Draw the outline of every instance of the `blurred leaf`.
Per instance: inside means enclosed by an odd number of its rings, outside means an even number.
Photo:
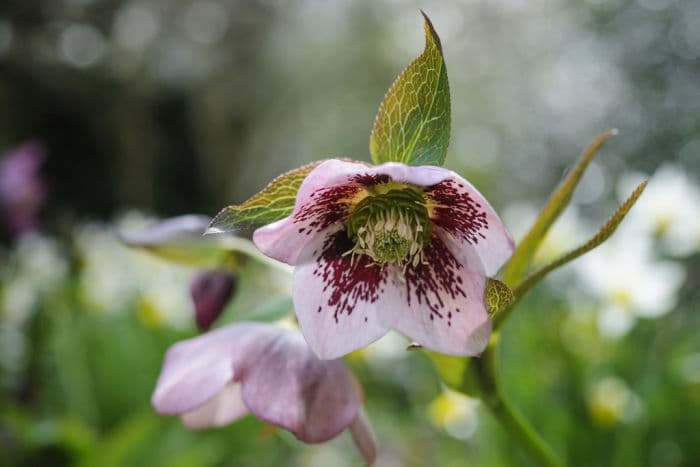
[[[119,232],[119,239],[128,246],[146,251],[168,261],[195,267],[220,268],[237,271],[248,256],[262,257],[250,240],[240,237],[231,235],[223,236],[203,236],[211,220],[208,216],[200,215],[183,215],[163,220],[140,230],[125,231]]]
[[[422,54],[408,65],[393,83],[380,105],[370,137],[370,151],[373,162],[377,164],[392,161],[413,165],[442,165],[445,159],[450,136],[450,97],[448,79],[443,57],[440,40],[429,19],[423,12],[426,45]]]
[[[141,412],[136,412],[117,428],[107,433],[105,437],[95,443],[92,450],[82,460],[79,465],[83,467],[90,467],[98,465],[102,467],[132,465],[129,461],[137,455],[139,450],[149,443],[151,439],[158,435],[159,431],[160,419],[148,409]]]
[[[514,295],[512,290],[504,283],[498,280],[490,278],[486,284],[485,293],[485,302],[488,308],[488,312],[491,317],[508,307],[514,300]]]
[[[459,390],[461,388],[465,370],[467,368],[468,358],[447,355],[425,350],[425,352],[430,358],[434,364],[440,377],[446,385],[453,389]]]
[[[550,272],[562,266],[597,247],[609,238],[615,231],[647,186],[647,181],[644,181],[636,187],[632,193],[618,208],[608,221],[600,228],[598,232],[585,243],[553,262],[533,273],[529,276],[519,285],[514,290],[516,300],[518,300],[537,283],[545,277]],[[497,323],[505,317],[503,314],[496,317]]]
[[[617,134],[617,130],[611,129],[601,134],[585,150],[574,167],[568,174],[551,195],[535,222],[517,247],[504,272],[503,281],[507,284],[513,286],[524,275],[534,255],[549,229],[570,202],[573,193],[580,180],[588,166],[604,143],[613,136]]]
[[[220,211],[209,226],[206,234],[230,232],[271,223],[289,216],[292,212],[295,204],[297,192],[306,176],[323,161],[316,161],[285,173],[272,180],[264,189],[241,204],[229,206]]]

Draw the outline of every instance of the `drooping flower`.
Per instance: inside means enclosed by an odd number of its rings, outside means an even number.
[[[10,151],[0,160],[0,209],[5,226],[14,237],[37,229],[39,225],[38,214],[46,196],[46,187],[38,172],[45,159],[45,150],[39,143],[29,142]]]
[[[251,323],[238,323],[176,344],[169,349],[151,402],[159,413],[166,415],[179,415],[186,426],[191,429],[222,426],[230,423],[250,412],[261,420],[291,431],[301,442],[316,443],[327,441],[349,428],[367,463],[371,464],[376,454],[376,448],[371,428],[361,408],[361,401],[352,377],[340,360],[322,361],[315,356],[299,333],[273,324]]]
[[[230,273],[222,271],[212,270],[201,270],[193,278],[190,285],[190,291],[195,309],[195,320],[197,325],[200,330],[204,331],[208,330],[224,309],[234,292],[236,283],[235,277]]]
[[[256,230],[253,239],[257,247],[272,258],[295,266],[293,293],[295,309],[305,338],[321,358],[335,358],[368,345],[393,328],[427,348],[451,355],[477,355],[485,348],[492,328],[483,299],[485,277],[495,275],[514,250],[512,238],[489,203],[472,185],[454,172],[436,166],[412,166],[391,162],[376,166],[330,159],[314,168],[300,185],[292,215]]]

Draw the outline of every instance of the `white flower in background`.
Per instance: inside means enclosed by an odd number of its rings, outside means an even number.
[[[545,265],[557,259],[584,242],[592,235],[592,228],[582,219],[576,206],[572,205],[560,216],[549,230],[538,249],[533,259],[533,266],[537,267]],[[503,215],[505,223],[513,234],[517,244],[520,242],[537,218],[539,212],[532,204],[523,202],[512,204],[505,209]]]
[[[138,214],[130,213],[118,221],[115,226],[96,224],[88,224],[80,228],[76,236],[76,245],[80,255],[82,269],[80,280],[80,288],[83,299],[92,307],[105,312],[130,311],[134,309],[134,303],[138,303],[143,318],[154,324],[166,324],[176,327],[183,327],[191,324],[192,312],[188,288],[192,273],[191,269],[162,261],[146,253],[128,248],[118,241],[116,231],[145,225],[153,221]]]
[[[475,432],[478,425],[478,418],[477,409],[480,401],[449,389],[444,388],[442,393],[430,402],[428,406],[428,418],[436,427],[444,429],[450,435],[458,439],[466,439],[472,436]]]
[[[6,386],[16,380],[16,374],[20,373],[27,362],[27,341],[25,330],[27,322],[35,311],[43,296],[55,289],[64,278],[68,269],[68,265],[60,246],[54,239],[35,233],[27,233],[19,238],[15,248],[2,268],[0,303],[0,381],[0,385]]]
[[[638,317],[647,318],[658,317],[672,310],[676,303],[678,290],[682,284],[686,273],[680,264],[670,261],[655,260],[650,239],[622,231],[598,249],[574,262],[576,272],[579,276],[581,285],[598,300],[599,306],[598,325],[602,334],[609,337],[621,337],[631,328]]]
[[[645,191],[633,208],[625,222],[626,227],[646,235],[658,236],[665,250],[672,255],[685,256],[700,251],[700,187],[677,166],[664,165],[652,176]],[[619,187],[620,194],[625,197],[638,182],[645,177],[641,174],[631,173],[622,178]]]
[[[631,390],[623,380],[614,376],[609,376],[598,381],[593,385],[589,392],[588,399],[589,410],[593,419],[601,425],[608,426],[620,422],[629,422],[635,419],[639,414],[641,410],[641,402],[639,396]]]
[[[57,286],[66,275],[68,268],[67,262],[56,240],[36,233],[31,233],[20,238],[4,272],[2,302],[2,318],[7,319],[20,323],[27,319],[38,302],[42,294],[47,293]]]

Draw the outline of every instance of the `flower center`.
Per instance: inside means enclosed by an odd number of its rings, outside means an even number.
[[[347,232],[354,245],[349,254],[366,254],[379,264],[396,263],[403,267],[409,264],[417,265],[422,259],[423,247],[431,238],[432,227],[422,194],[413,188],[394,188],[384,192],[366,197],[356,205],[347,222]]]

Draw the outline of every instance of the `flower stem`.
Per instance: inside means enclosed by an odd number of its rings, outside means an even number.
[[[479,387],[481,400],[486,404],[505,430],[531,458],[539,465],[547,467],[561,467],[563,464],[550,447],[534,429],[518,410],[506,400],[500,386],[497,370],[497,357],[496,348],[497,336],[496,335],[480,358],[472,360],[473,377],[475,376]]]

